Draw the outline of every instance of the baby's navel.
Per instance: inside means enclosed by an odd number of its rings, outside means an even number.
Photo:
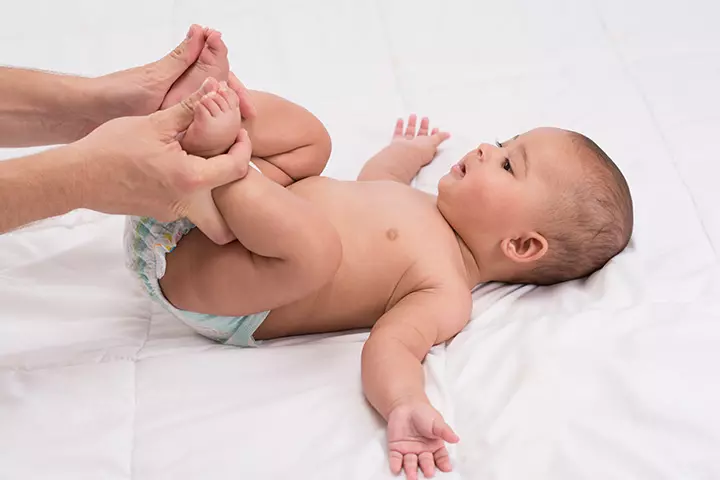
[[[391,228],[386,231],[386,238],[387,236],[388,240],[393,241],[397,239],[398,237],[398,233],[397,229],[393,228]]]

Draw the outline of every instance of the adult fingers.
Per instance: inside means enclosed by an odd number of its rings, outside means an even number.
[[[181,132],[187,129],[193,120],[195,108],[196,106],[206,94],[217,91],[219,87],[218,81],[209,76],[198,90],[179,103],[167,109],[155,112],[148,117],[159,127],[160,131],[169,134],[169,137],[173,139]]]
[[[249,161],[251,153],[251,147],[247,132],[243,128],[238,135],[238,140],[230,149],[227,154],[220,155],[197,163],[199,170],[199,188],[208,188],[212,189],[239,179],[243,177],[247,174]]]
[[[197,60],[204,45],[205,41],[203,30],[199,25],[193,24],[189,29],[186,38],[172,51],[155,63],[156,70],[160,73],[162,79],[174,82],[178,78]]]

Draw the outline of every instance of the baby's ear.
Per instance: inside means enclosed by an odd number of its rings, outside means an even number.
[[[502,241],[501,246],[502,250],[506,257],[515,262],[522,263],[534,262],[540,259],[547,253],[548,247],[547,239],[542,235],[536,232],[531,232],[522,236],[514,238],[508,238]]]

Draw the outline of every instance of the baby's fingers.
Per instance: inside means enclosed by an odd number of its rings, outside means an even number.
[[[393,132],[393,137],[399,137],[403,136],[404,120],[401,118],[399,118],[396,123],[394,133]]]
[[[411,139],[415,137],[416,128],[417,116],[416,114],[411,114],[409,117],[407,127],[405,133],[405,137],[409,139]]]
[[[436,421],[433,425],[433,429],[432,434],[439,438],[440,438],[449,443],[457,443],[459,440],[459,438],[452,428],[443,421]]]
[[[429,118],[427,117],[423,117],[421,121],[419,129],[417,135],[420,136],[424,136],[428,135],[429,125]]]
[[[389,460],[391,472],[396,475],[400,473],[402,469],[403,461],[403,455],[397,451],[391,451],[389,454]]]
[[[448,472],[452,471],[452,467],[447,449],[444,447],[435,452],[434,457],[435,463],[438,469],[444,472]]]
[[[435,472],[435,461],[432,452],[424,452],[418,455],[419,464],[425,478],[430,478],[434,476]]]
[[[417,454],[409,453],[404,455],[404,468],[407,480],[417,480],[418,457]]]
[[[435,145],[438,146],[449,138],[450,138],[450,133],[441,131],[436,131],[438,132],[434,132],[431,136]]]

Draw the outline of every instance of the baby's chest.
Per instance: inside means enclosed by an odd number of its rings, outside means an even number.
[[[410,269],[427,271],[442,270],[447,267],[453,269],[456,264],[461,261],[458,244],[454,234],[441,217],[428,209],[419,208],[391,209],[369,208],[359,213],[346,225],[341,234],[346,261],[356,269],[361,266],[368,274],[376,277],[387,276],[391,279],[406,275]]]

